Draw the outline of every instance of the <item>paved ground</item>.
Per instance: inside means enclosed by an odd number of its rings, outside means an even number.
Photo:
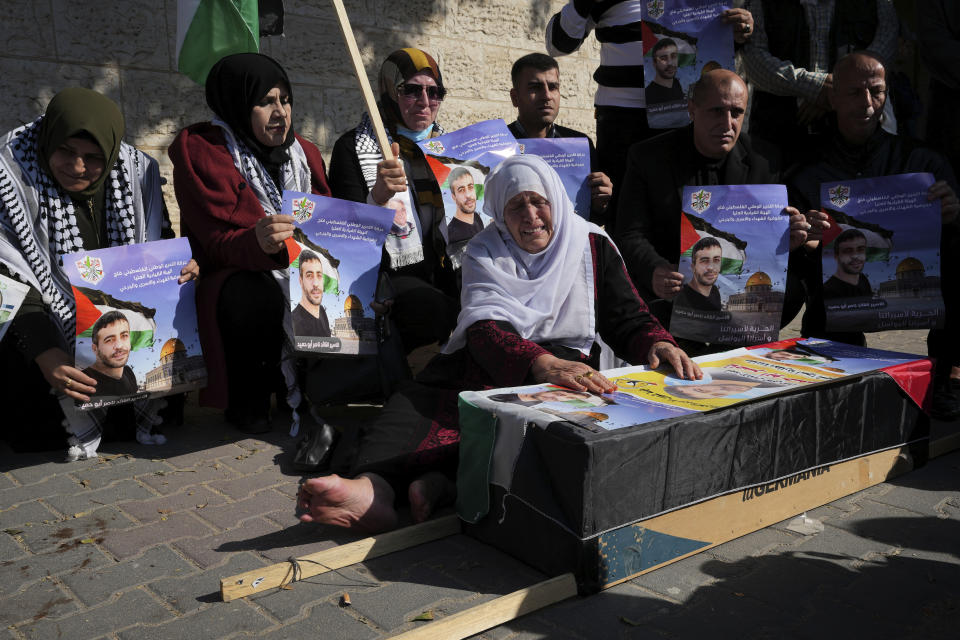
[[[121,443],[104,446],[101,459],[67,464],[43,454],[19,455],[0,449],[0,638],[116,639],[261,637],[276,638],[376,638],[424,624],[411,619],[428,610],[439,618],[544,579],[538,572],[462,534],[310,579],[283,590],[229,603],[219,601],[219,578],[326,548],[353,539],[328,528],[297,523],[293,515],[298,475],[289,468],[292,440],[278,430],[264,438],[243,438],[222,423],[219,414],[189,405],[187,425],[167,431],[171,442],[159,448]],[[810,512],[825,525],[822,532],[803,536],[780,523],[593,596],[568,600],[482,634],[490,640],[549,638],[694,638],[708,634],[721,638],[960,637],[960,452],[934,459],[924,468]],[[871,340],[871,346],[924,353],[918,332],[894,332]],[[936,433],[949,433],[960,425],[937,424]],[[344,592],[351,594],[351,607],[337,606]]]

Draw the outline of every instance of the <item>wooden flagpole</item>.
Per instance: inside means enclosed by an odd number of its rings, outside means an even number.
[[[374,95],[368,80],[345,8],[341,0],[332,0],[338,19],[339,23],[363,97],[374,131],[375,135],[383,156],[385,160],[392,160],[393,156],[391,148]]]

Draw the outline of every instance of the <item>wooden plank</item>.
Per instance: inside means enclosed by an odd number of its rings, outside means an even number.
[[[403,633],[393,636],[394,640],[431,640],[437,638],[448,640],[460,640],[513,620],[528,613],[578,594],[576,581],[572,573],[567,573],[449,616],[429,622]]]
[[[393,159],[392,151],[373,92],[370,86],[346,11],[341,0],[332,0],[338,18],[338,22],[347,47],[350,59],[356,75],[378,144],[385,160]]]
[[[455,513],[422,523],[341,545],[296,559],[300,569],[299,580],[310,577],[421,544],[459,533],[461,523]],[[220,583],[222,600],[226,602],[238,598],[255,594],[293,582],[293,565],[288,561],[222,579]]]
[[[826,466],[814,471],[721,496],[636,523],[600,536],[600,553],[607,563],[607,577],[600,575],[601,588],[605,589],[719,545],[885,481],[913,469],[908,447],[900,447]],[[632,541],[639,538],[648,542],[660,535],[677,548],[684,548],[683,552],[653,560],[631,557],[632,566],[643,566],[640,571],[626,571],[616,565],[619,548],[627,544],[636,549]],[[698,548],[690,550],[674,541],[685,543]]]

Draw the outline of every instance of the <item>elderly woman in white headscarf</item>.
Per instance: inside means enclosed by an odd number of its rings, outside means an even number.
[[[308,480],[301,488],[298,504],[305,512],[300,519],[372,531],[392,528],[398,520],[394,504],[397,489],[405,486],[414,520],[425,520],[436,506],[456,495],[453,483],[459,439],[456,399],[458,392],[544,382],[593,393],[611,392],[615,386],[597,371],[600,350],[598,336],[626,361],[655,367],[668,362],[680,379],[698,379],[703,375],[648,310],[632,284],[617,250],[602,230],[577,216],[557,174],[538,157],[525,155],[508,158],[491,173],[485,184],[485,210],[495,221],[469,242],[463,264],[462,311],[443,355],[432,362],[416,382],[402,388],[389,400],[381,416],[362,430],[358,452],[347,478],[334,475]]]

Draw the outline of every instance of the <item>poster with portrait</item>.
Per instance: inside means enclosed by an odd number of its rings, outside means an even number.
[[[479,397],[488,402],[508,403],[512,410],[522,412],[529,420],[545,425],[560,418],[590,431],[613,430],[668,418],[720,409],[757,398],[783,393],[804,386],[821,384],[920,359],[915,355],[872,349],[817,339],[792,339],[694,358],[705,375],[699,380],[678,379],[667,367],[652,371],[645,367],[629,367],[607,370],[602,373],[618,387],[614,393],[596,395],[547,384],[533,385],[469,393],[471,400]]]
[[[688,124],[687,100],[690,87],[703,72],[718,68],[734,69],[734,46],[732,25],[723,24],[721,16],[732,4],[727,0],[643,0],[642,35],[644,58],[645,97],[648,123],[651,128],[676,128]]]
[[[575,212],[586,220],[590,220],[591,192],[587,177],[590,173],[590,151],[588,138],[526,138],[517,140],[519,153],[540,156],[559,176],[566,192],[574,206]]]
[[[97,409],[151,397],[158,397],[205,387],[207,375],[199,340],[193,281],[178,285],[180,270],[188,263],[192,255],[189,243],[184,237],[75,253],[63,256],[63,268],[71,283],[76,303],[76,367],[97,381],[97,391],[87,403],[77,403],[81,410]]]
[[[729,185],[731,186],[684,187],[682,203],[679,270],[685,278],[680,292],[673,300],[670,330],[673,335],[703,342],[737,346],[763,343],[778,339],[784,299],[789,251],[789,218],[782,213],[787,204],[786,188],[782,185]]]
[[[0,275],[0,340],[2,340],[8,328],[10,323],[16,315],[26,296],[30,288],[26,285],[6,276]]]
[[[297,351],[321,355],[371,355],[377,352],[377,336],[375,315],[370,305],[375,299],[378,275],[384,243],[393,226],[394,213],[385,208],[355,202],[291,191],[284,191],[282,212],[294,216],[296,227],[293,238],[286,240],[289,259],[289,295],[293,337]]]
[[[829,217],[830,229],[825,231],[822,243],[823,293],[827,331],[877,331],[897,329],[927,329],[943,326],[944,308],[940,286],[940,238],[941,224],[940,201],[927,201],[927,191],[936,179],[928,172],[825,183],[821,185],[821,205]]]
[[[445,224],[441,229],[447,244],[447,253],[455,269],[459,268],[467,242],[490,222],[490,218],[483,212],[483,185],[491,170],[505,158],[517,154],[517,143],[503,120],[498,119],[480,122],[446,134],[417,143],[424,154],[441,190],[445,215]]]

